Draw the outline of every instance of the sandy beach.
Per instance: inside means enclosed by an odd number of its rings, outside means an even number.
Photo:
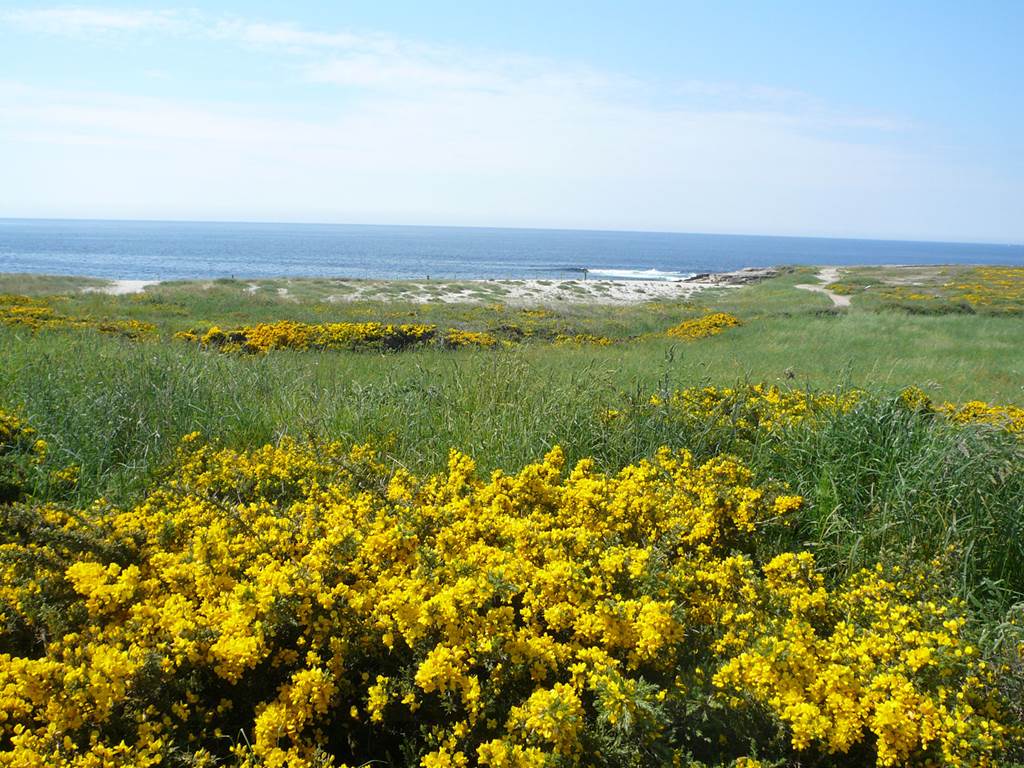
[[[142,292],[147,286],[159,284],[162,281],[154,280],[139,280],[122,279],[110,281],[110,284],[99,287],[91,287],[81,288],[82,292],[88,292],[103,293],[111,295],[124,295]]]
[[[308,294],[311,289],[328,302],[385,301],[417,303],[485,303],[502,302],[513,306],[573,304],[627,305],[650,301],[684,299],[707,289],[738,287],[773,276],[777,269],[751,268],[730,272],[708,273],[681,280],[556,280],[534,279],[436,280],[374,280],[331,278],[283,278],[245,282],[246,292],[254,295],[266,289],[284,298],[297,294]],[[83,288],[82,292],[101,292],[113,295],[138,293],[162,281],[144,280],[115,280],[104,286]],[[208,290],[214,282],[202,281],[198,285]]]

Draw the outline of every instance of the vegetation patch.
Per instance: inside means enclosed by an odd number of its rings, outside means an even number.
[[[699,339],[718,334],[728,328],[738,326],[742,324],[740,320],[734,316],[723,312],[716,312],[699,318],[685,321],[667,330],[666,334],[671,338],[687,340]]]
[[[281,349],[306,350],[346,350],[369,349],[399,350],[426,343],[436,336],[436,326],[423,324],[341,323],[313,324],[286,321],[263,323],[227,331],[214,326],[205,331],[186,331],[175,334],[176,338],[227,352],[263,353]]]
[[[285,441],[250,451],[222,449],[188,436],[167,475],[135,506],[78,508],[9,506],[1,510],[4,629],[0,671],[6,713],[0,728],[12,764],[81,765],[344,765],[385,764],[521,766],[692,764],[701,759],[720,765],[996,765],[1018,739],[997,670],[980,655],[963,604],[942,596],[931,577],[878,566],[828,586],[808,551],[770,555],[758,544],[771,528],[785,525],[805,502],[776,484],[761,484],[741,461],[724,455],[701,462],[685,451],[666,450],[611,475],[586,460],[569,469],[559,447],[517,473],[478,478],[472,458],[452,451],[446,471],[426,478],[389,468],[370,447]]]
[[[92,319],[88,317],[69,315],[57,311],[47,299],[20,295],[0,295],[0,323],[8,326],[28,329],[32,331],[47,329],[92,329],[104,333],[123,336],[134,339],[150,336],[156,331],[152,324],[131,320]]]

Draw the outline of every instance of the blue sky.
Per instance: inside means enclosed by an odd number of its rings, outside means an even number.
[[[226,3],[87,5],[3,4],[0,12],[0,216],[316,221],[591,228],[1023,242],[1024,231],[1024,2],[793,3],[571,2],[464,3],[442,2]]]

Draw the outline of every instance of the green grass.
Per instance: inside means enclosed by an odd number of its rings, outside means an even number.
[[[96,278],[65,276],[21,274],[6,274],[0,273],[0,294],[41,295],[76,292],[86,288],[97,288],[107,285],[109,281]]]
[[[709,381],[728,383],[734,372],[730,364],[713,373],[714,349],[740,343],[723,335],[702,344],[702,361],[662,342],[626,349],[576,349],[533,346],[506,352],[425,350],[406,354],[274,353],[261,357],[223,355],[180,345],[140,344],[82,334],[43,333],[32,336],[2,332],[7,353],[0,364],[0,389],[53,446],[53,462],[81,464],[80,503],[102,495],[123,503],[135,498],[171,459],[179,438],[193,430],[233,447],[255,446],[286,435],[382,444],[392,459],[420,473],[439,470],[453,446],[474,455],[483,470],[518,468],[560,443],[572,461],[591,456],[610,471],[652,454],[661,445],[689,448],[705,458],[722,451],[744,454],[761,476],[787,482],[811,501],[784,545],[813,548],[826,568],[838,575],[874,562],[941,556],[949,544],[965,554],[956,575],[964,592],[1003,605],[1024,593],[1024,521],[1019,506],[1024,490],[1022,442],[985,430],[955,430],[895,411],[883,402],[832,422],[825,430],[795,430],[785,441],[767,440],[751,445],[721,431],[684,428],[677,423],[654,419],[624,426],[602,419],[602,412],[657,391]],[[848,361],[836,360],[836,371],[856,385]],[[822,367],[817,378],[823,385],[831,373]]]
[[[795,269],[758,285],[703,293],[693,300],[623,306],[561,305],[538,319],[515,307],[484,303],[325,302],[322,297],[361,285],[359,281],[255,281],[255,292],[246,281],[161,284],[139,295],[118,297],[77,293],[77,281],[4,278],[5,291],[60,294],[49,301],[65,314],[154,322],[158,339],[140,344],[87,331],[31,331],[0,326],[0,406],[19,409],[51,444],[55,464],[80,464],[79,503],[103,496],[123,503],[137,497],[170,460],[181,436],[196,431],[232,447],[255,446],[285,435],[378,443],[393,460],[421,473],[441,469],[451,447],[473,454],[483,470],[520,468],[558,443],[573,461],[590,455],[609,471],[650,455],[661,445],[690,448],[707,457],[722,450],[742,453],[763,475],[789,483],[811,501],[785,546],[808,546],[837,575],[876,561],[941,557],[950,544],[960,553],[956,575],[961,593],[1004,608],[1024,591],[1020,442],[991,433],[943,428],[917,417],[899,419],[886,403],[903,387],[917,384],[939,399],[1024,404],[1024,326],[1016,317],[951,314],[911,314],[862,306],[836,311],[826,297],[792,287],[813,280],[813,269]],[[188,327],[230,326],[280,319],[314,322],[344,321],[425,322],[484,331],[514,325],[554,332],[585,332],[623,340],[610,347],[557,347],[537,341],[498,351],[422,349],[398,354],[281,352],[260,356],[223,355],[170,339],[172,332]],[[730,385],[744,381],[823,389],[854,385],[873,392],[875,405],[838,420],[826,430],[796,431],[787,442],[744,443],[736,437],[653,419],[621,426],[603,420],[602,412],[657,391],[701,384]],[[745,325],[702,340],[681,343],[662,336],[663,329],[709,310],[733,312]]]

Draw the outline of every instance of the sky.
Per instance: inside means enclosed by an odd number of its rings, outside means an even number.
[[[53,5],[0,1],[0,216],[463,225],[797,235],[1022,243],[1024,234],[1024,2],[726,2],[571,0],[467,3],[463,0],[340,2]]]

